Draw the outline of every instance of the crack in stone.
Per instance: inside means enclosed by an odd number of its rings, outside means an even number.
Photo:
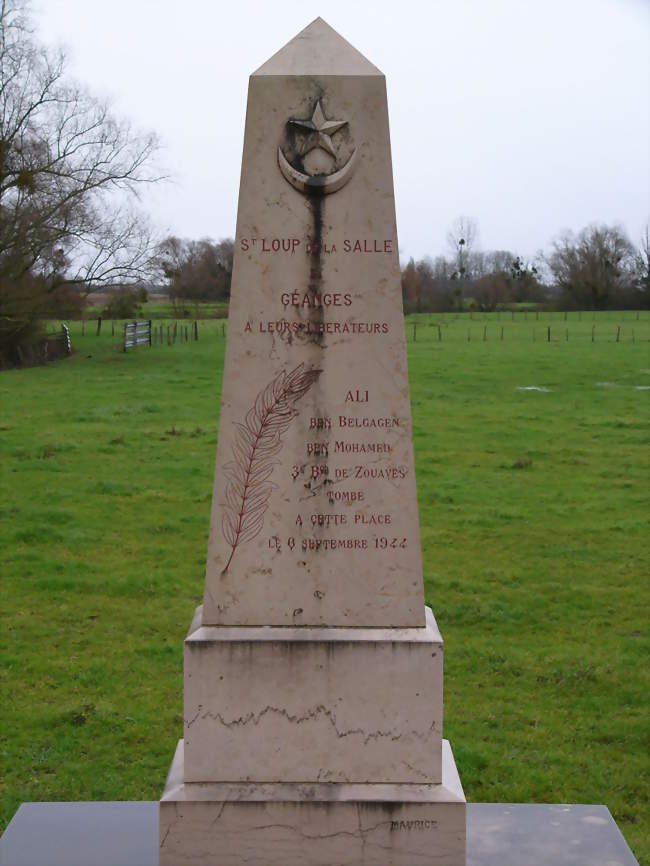
[[[361,812],[360,803],[357,802],[356,807],[358,827],[358,834],[360,838],[361,842],[361,856],[363,861],[365,859],[366,847],[366,837],[365,833],[377,828],[369,828],[365,831],[363,830]],[[376,826],[382,826],[384,822],[381,822],[381,824]]]
[[[228,800],[224,800],[221,805],[217,814],[210,824],[212,829],[219,821],[229,801]]]
[[[426,773],[418,769],[418,768],[407,762],[405,762],[406,767],[412,772],[421,777],[426,783],[430,783],[430,776]]]
[[[159,844],[159,848],[162,849],[171,831],[178,820],[178,809],[177,804],[174,804],[174,811],[175,819],[171,820],[163,837]]]
[[[201,710],[202,708],[200,705],[199,708],[193,718],[185,723],[186,728],[190,728],[194,724],[201,714]]]
[[[297,725],[316,720],[320,717],[325,717],[330,723],[339,739],[350,736],[359,735],[363,736],[363,744],[367,745],[371,740],[388,739],[395,742],[409,735],[423,742],[427,741],[436,727],[435,719],[425,733],[415,730],[404,732],[396,732],[392,729],[375,731],[366,733],[363,728],[354,728],[342,731],[338,727],[336,717],[333,711],[321,704],[302,715],[292,715],[285,709],[268,705],[258,713],[252,711],[243,716],[230,720],[226,720],[221,713],[206,711],[202,713],[200,707],[194,717],[185,724],[189,730],[199,717],[203,719],[209,718],[217,721],[226,728],[244,727],[252,723],[256,727],[267,714],[274,714],[284,718],[291,723]]]
[[[172,822],[168,827],[159,845],[159,846],[161,850],[164,846],[166,841],[170,833],[174,822]]]
[[[249,827],[249,832],[279,829],[287,830],[297,834],[307,841],[330,839],[343,836],[358,839],[360,836],[364,844],[366,835],[392,823],[386,819],[364,829],[360,828],[353,830],[340,830],[330,833],[307,833],[301,827],[296,825],[275,823],[275,824],[256,825]],[[359,805],[356,810],[359,811]]]

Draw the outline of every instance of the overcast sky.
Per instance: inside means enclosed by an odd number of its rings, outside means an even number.
[[[70,71],[97,95],[111,98],[117,112],[142,128],[158,131],[165,148],[162,159],[175,180],[156,191],[148,205],[159,228],[186,237],[234,235],[248,75],[314,18],[321,16],[385,73],[387,78],[400,252],[403,259],[445,252],[448,226],[462,213],[478,220],[482,248],[508,249],[531,257],[563,229],[578,230],[590,222],[621,223],[636,243],[650,215],[650,0],[435,0],[291,2],[284,0],[32,0],[40,39],[67,48]]]

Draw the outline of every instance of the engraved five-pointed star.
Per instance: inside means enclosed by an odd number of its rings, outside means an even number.
[[[304,155],[315,148],[320,147],[335,158],[336,156],[330,137],[347,124],[347,120],[339,121],[326,119],[319,99],[314,109],[311,119],[305,120],[290,120],[291,123],[310,133],[305,139],[300,149],[300,155]]]

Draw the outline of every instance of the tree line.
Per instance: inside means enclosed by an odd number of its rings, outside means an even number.
[[[650,237],[647,229],[639,246],[635,247],[620,226],[590,225],[578,233],[564,232],[555,239],[548,254],[539,254],[533,262],[509,250],[484,251],[478,248],[478,228],[475,220],[461,216],[454,223],[448,234],[449,255],[411,259],[402,271],[402,291],[405,310],[409,312],[435,312],[473,310],[491,311],[521,304],[541,305],[562,310],[642,309],[650,307]]]
[[[507,250],[482,251],[478,246],[478,228],[475,220],[460,216],[454,223],[448,235],[449,254],[409,261],[400,274],[405,312],[436,312],[474,310],[489,311],[526,304],[566,310],[644,309],[650,304],[650,239],[647,231],[639,247],[635,247],[619,226],[591,225],[576,234],[565,232],[555,239],[548,254],[539,254],[533,262]],[[180,313],[187,302],[229,300],[234,244],[233,239],[191,241],[170,237],[159,247],[160,265],[166,291]]]
[[[132,315],[154,287],[167,293],[181,315],[188,303],[229,300],[233,262],[233,240],[160,238],[140,205],[140,190],[164,178],[157,164],[160,149],[155,134],[138,130],[68,77],[65,56],[42,45],[34,37],[27,0],[0,0],[0,367],[15,363],[23,355],[20,346],[39,345],[48,319],[80,316],[88,294],[103,288],[110,294],[105,313],[116,318]],[[410,311],[492,309],[509,304],[540,303],[569,308],[647,307],[650,291],[648,278],[649,238],[637,249],[617,226],[590,226],[577,235],[566,234],[556,239],[548,256],[532,262],[510,251],[480,251],[476,222],[462,217],[451,226],[448,254],[409,261],[401,274],[405,310]]]

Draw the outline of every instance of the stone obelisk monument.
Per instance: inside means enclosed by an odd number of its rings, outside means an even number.
[[[442,739],[442,638],[424,600],[385,80],[377,68],[318,18],[250,77],[204,604],[197,609],[185,641],[184,737],[178,745],[160,805],[160,866],[371,866],[462,866],[465,862],[465,800],[448,742]]]

